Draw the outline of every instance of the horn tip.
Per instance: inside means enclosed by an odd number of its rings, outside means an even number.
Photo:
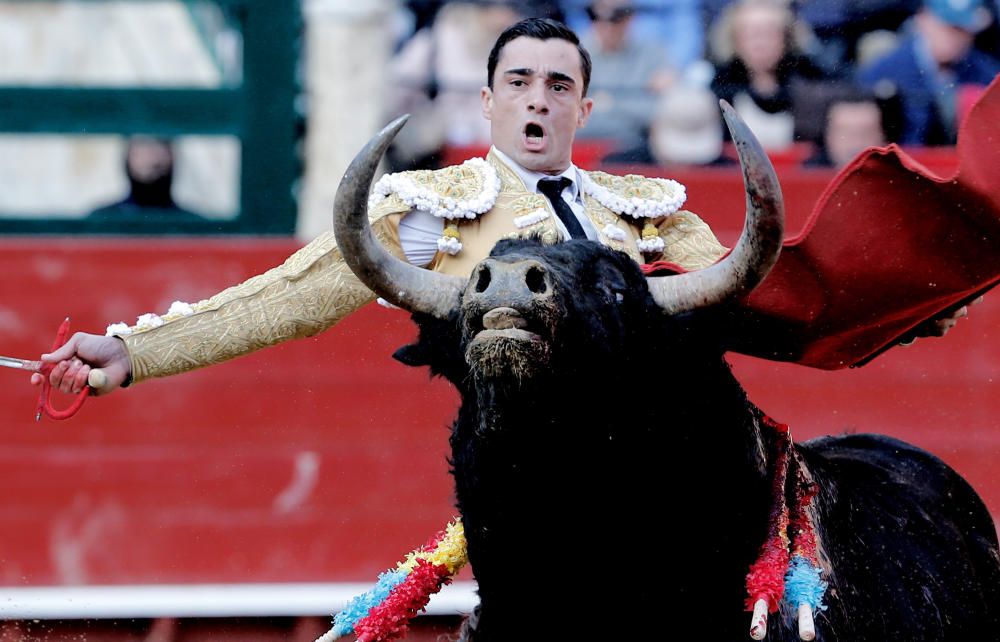
[[[385,127],[384,131],[389,132],[394,136],[407,123],[410,118],[410,114],[406,113],[398,117],[392,121]]]
[[[736,110],[725,100],[720,100],[720,106],[722,110],[724,120],[728,128],[734,139],[739,138],[744,138],[749,133],[749,129]]]

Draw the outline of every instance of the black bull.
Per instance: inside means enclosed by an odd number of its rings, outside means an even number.
[[[412,268],[379,248],[366,224],[365,198],[377,161],[402,122],[387,127],[356,159],[338,190],[335,219],[338,242],[354,272],[380,295],[413,311],[421,333],[417,343],[400,349],[396,356],[410,365],[427,365],[457,386],[462,402],[450,439],[458,507],[465,523],[471,565],[479,587],[480,607],[463,634],[472,641],[627,638],[736,641],[748,639],[749,615],[744,612],[745,576],[767,534],[774,436],[723,360],[728,337],[740,332],[725,304],[751,290],[774,262],[781,237],[781,196],[769,165],[750,134],[726,112],[741,154],[748,190],[748,224],[728,263],[691,279],[665,282],[645,278],[631,258],[594,243],[579,240],[548,246],[533,240],[500,242],[466,282]],[[829,591],[816,621],[817,639],[831,641],[1000,640],[1000,565],[995,527],[981,500],[959,475],[931,454],[886,436],[859,434],[813,440],[793,447],[819,489],[813,512]],[[798,640],[791,611],[772,618],[767,640]]]

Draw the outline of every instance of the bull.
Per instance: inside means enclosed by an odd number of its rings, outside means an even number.
[[[739,151],[747,194],[747,221],[734,251],[710,269],[682,275],[647,278],[628,256],[587,240],[547,245],[533,239],[501,241],[467,280],[415,268],[386,252],[367,225],[366,198],[376,166],[403,120],[386,127],[356,158],[340,186],[335,205],[335,232],[350,267],[379,296],[414,313],[419,339],[395,354],[408,365],[425,365],[457,387],[462,402],[450,436],[452,474],[481,604],[463,627],[463,639],[474,641],[595,638],[745,640],[748,633],[746,578],[774,526],[775,507],[794,494],[791,486],[775,486],[781,433],[747,397],[722,356],[741,334],[734,305],[762,280],[780,252],[784,210],[774,170],[746,126],[725,106],[725,116]],[[1000,562],[995,526],[981,499],[957,473],[931,454],[885,435],[851,434],[788,445],[796,479],[807,481],[812,499],[805,506],[827,587],[824,610],[816,612],[815,633],[797,628],[794,605],[783,604],[766,632],[769,640],[817,639],[834,642],[1000,639]]]

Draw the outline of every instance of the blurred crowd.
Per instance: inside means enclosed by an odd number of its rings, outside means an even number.
[[[411,0],[399,10],[390,117],[408,111],[413,119],[395,145],[391,159],[395,169],[439,166],[450,149],[489,145],[489,123],[481,117],[480,97],[490,47],[501,31],[523,17],[546,16],[564,21],[576,30],[593,58],[593,116],[578,136],[580,144],[600,151],[603,162],[672,165],[710,165],[732,163],[716,99],[723,98],[735,107],[771,154],[785,154],[806,165],[842,166],[868,147],[894,142],[911,146],[954,145],[960,120],[981,91],[1000,71],[999,0],[605,0]]]

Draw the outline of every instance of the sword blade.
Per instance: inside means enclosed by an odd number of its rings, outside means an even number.
[[[43,365],[41,361],[36,361],[26,360],[9,357],[0,356],[0,366],[5,367],[36,372],[40,371]]]

